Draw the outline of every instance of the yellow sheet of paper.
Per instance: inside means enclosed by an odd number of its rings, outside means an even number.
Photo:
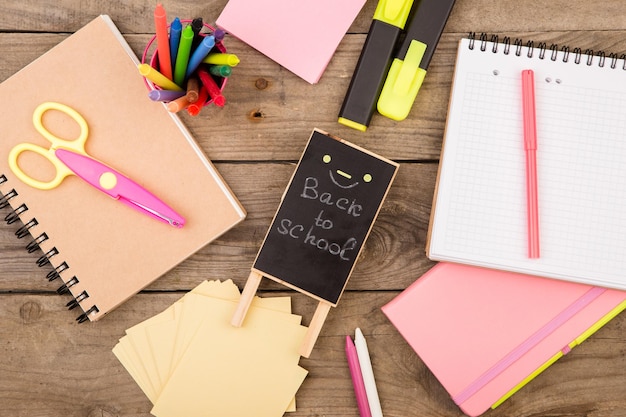
[[[126,334],[114,348],[113,352],[153,404],[156,402],[163,388],[169,379],[179,359],[191,342],[203,320],[209,314],[204,305],[211,303],[211,299],[238,301],[240,294],[238,288],[231,280],[223,281],[204,281],[167,309],[151,318],[128,329]],[[297,325],[301,322],[301,316],[291,315],[291,297],[277,297],[263,298],[255,297],[251,309],[264,308],[283,313],[281,318]],[[285,411],[290,412],[296,410],[295,396]]]
[[[248,416],[263,417],[282,416],[305,378],[307,371],[297,365],[300,357],[298,352],[306,331],[305,327],[285,319],[284,313],[251,306],[245,325],[238,329],[229,324],[236,307],[236,302],[212,299],[204,307],[205,319],[197,332],[192,344],[187,349],[182,359],[158,398],[151,413],[158,417],[173,417],[177,416],[194,417],[217,415],[221,417]]]

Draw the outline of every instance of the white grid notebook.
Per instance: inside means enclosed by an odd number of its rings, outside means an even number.
[[[440,166],[437,191],[432,212],[427,253],[432,260],[443,260],[513,271],[626,290],[626,72],[624,59],[613,56],[586,55],[577,50],[534,48],[520,44],[494,43],[484,40],[465,39],[460,41]],[[537,124],[537,157],[539,224],[541,255],[539,259],[528,259],[525,168],[525,153],[523,143],[521,72],[525,69],[534,69]]]

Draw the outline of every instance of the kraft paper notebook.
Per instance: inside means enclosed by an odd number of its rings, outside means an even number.
[[[433,260],[464,263],[626,290],[626,258],[623,253],[626,246],[626,186],[626,148],[624,138],[626,123],[626,78],[625,61],[613,54],[587,54],[578,50],[536,44],[536,48],[520,41],[492,42],[484,38],[460,40],[443,146],[436,194],[432,213],[427,254]],[[538,198],[540,258],[531,260],[527,255],[525,157],[523,133],[521,71],[533,69],[535,78]]]
[[[308,0],[302,1],[280,0],[229,0],[217,20],[217,25],[313,85],[318,82],[340,43],[365,3],[365,0]]]
[[[594,286],[465,265],[441,262],[437,264],[382,309],[385,314],[466,414],[475,417],[490,408],[495,408],[527,383],[626,308],[626,292]]]
[[[80,306],[84,312],[79,321],[98,319],[245,218],[245,211],[211,162],[203,153],[178,117],[168,112],[162,104],[147,99],[147,89],[137,68],[138,60],[109,17],[99,16],[33,62],[0,84],[0,102],[4,104],[0,119],[0,189],[3,206],[9,203],[13,210],[7,215],[7,221],[15,221],[17,213],[23,225],[17,232],[31,252],[40,247],[44,254],[38,261],[41,266],[52,264],[48,279],[63,281],[59,292],[70,291],[75,299],[69,306]],[[88,154],[119,171],[159,198],[184,217],[186,224],[181,228],[172,227],[120,203],[76,176],[68,176],[55,189],[41,190],[23,183],[9,167],[7,156],[18,143],[32,143],[48,149],[51,145],[34,126],[34,111],[43,102],[56,102],[70,107],[83,117],[88,127],[85,149]],[[57,136],[70,139],[80,136],[78,124],[62,112],[51,110],[42,115],[42,125]],[[53,166],[43,158],[19,160],[20,167],[43,182],[54,177]]]

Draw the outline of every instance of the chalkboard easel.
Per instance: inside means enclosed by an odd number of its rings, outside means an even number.
[[[348,142],[329,135],[323,131],[315,129],[311,135],[281,202],[252,268],[231,324],[238,327],[242,325],[251,302],[264,276],[310,296],[319,301],[300,352],[305,357],[309,356],[331,307],[336,306],[372,227],[397,171],[398,164]]]

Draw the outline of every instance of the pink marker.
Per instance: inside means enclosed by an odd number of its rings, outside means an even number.
[[[347,334],[346,339],[346,344],[345,349],[356,398],[359,411],[361,417],[371,417],[371,413],[367,396],[364,382],[355,345],[351,338]]]
[[[522,79],[523,113],[524,139],[524,146],[526,154],[526,173],[527,195],[528,238],[528,258],[539,258],[540,254],[539,235],[538,202],[537,179],[537,163],[536,159],[537,141],[534,78],[534,72],[531,70],[522,70]]]

